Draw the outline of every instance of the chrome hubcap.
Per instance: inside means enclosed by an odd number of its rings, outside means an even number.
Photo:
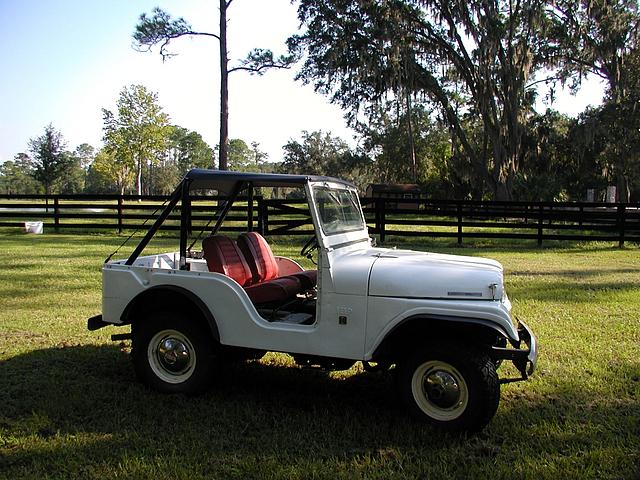
[[[411,381],[411,388],[416,405],[430,418],[440,421],[451,421],[461,416],[467,408],[469,397],[468,387],[464,378],[457,369],[448,363],[436,360],[429,360],[418,366],[414,371]]]
[[[195,370],[197,360],[196,357],[196,352],[189,338],[177,330],[169,329],[158,332],[153,336],[148,344],[147,356],[150,368],[159,379],[168,383],[177,384],[181,383],[189,379]]]
[[[424,390],[426,395],[431,402],[442,408],[450,408],[457,404],[460,398],[460,388],[454,376],[447,372],[443,371],[434,371],[426,376],[425,375]]]
[[[174,373],[180,373],[186,369],[189,366],[191,355],[187,346],[180,339],[169,337],[162,340],[159,345],[157,351],[158,359],[162,366],[167,370]]]

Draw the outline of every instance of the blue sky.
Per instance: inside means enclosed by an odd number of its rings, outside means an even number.
[[[27,151],[29,139],[40,135],[49,122],[62,132],[71,150],[84,141],[100,148],[102,133],[101,108],[113,109],[122,87],[132,84],[142,84],[158,94],[159,101],[173,123],[199,132],[212,147],[217,143],[219,102],[218,98],[217,47],[215,40],[202,37],[178,40],[171,49],[179,55],[163,63],[158,53],[140,53],[133,50],[131,36],[139,15],[158,5],[176,17],[183,16],[196,30],[217,32],[217,1],[211,0],[93,0],[0,0],[0,162],[12,159],[17,152]],[[345,126],[341,111],[311,89],[293,81],[293,71],[272,71],[259,78],[241,72],[233,73],[230,79],[230,136],[250,142],[258,141],[271,160],[281,160],[281,148],[290,138],[299,138],[302,130],[326,130],[351,142],[353,133]],[[229,46],[231,62],[241,58],[253,47],[270,48],[276,53],[283,53],[285,39],[298,28],[295,7],[287,0],[235,0],[229,10]],[[593,82],[577,97],[561,96],[554,108],[572,115],[579,113],[588,104],[600,104],[602,90]]]

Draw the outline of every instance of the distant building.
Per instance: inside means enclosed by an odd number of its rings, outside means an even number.
[[[370,184],[366,190],[366,197],[371,198],[397,199],[399,201],[393,202],[387,202],[387,204],[390,208],[411,209],[417,210],[419,207],[419,203],[415,202],[402,202],[401,199],[420,199],[422,191],[421,187],[416,184]]]

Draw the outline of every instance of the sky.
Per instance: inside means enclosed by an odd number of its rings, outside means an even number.
[[[41,135],[50,122],[64,137],[70,150],[85,142],[99,148],[102,144],[102,108],[114,110],[119,93],[126,85],[141,84],[158,94],[158,101],[173,124],[197,131],[212,147],[218,143],[219,125],[219,97],[218,46],[215,39],[202,37],[184,38],[172,42],[171,50],[178,55],[164,62],[157,51],[142,53],[132,47],[132,34],[140,14],[159,6],[175,17],[183,17],[198,31],[218,32],[218,1],[212,0],[0,0],[0,162],[12,159],[17,153],[28,151],[28,140]],[[229,128],[230,138],[241,138],[249,144],[256,141],[271,161],[282,161],[282,146],[292,139],[300,139],[302,131],[326,130],[354,145],[354,133],[346,125],[341,111],[324,97],[294,79],[296,68],[292,70],[271,70],[260,77],[241,72],[232,72],[229,82],[230,119]],[[285,52],[285,39],[299,28],[295,7],[289,0],[236,0],[230,5],[228,35],[231,67],[254,48],[270,48],[277,55]],[[576,97],[561,93],[553,108],[574,117],[588,106],[601,104],[602,87],[597,81],[589,81]]]

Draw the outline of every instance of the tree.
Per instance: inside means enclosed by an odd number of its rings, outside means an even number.
[[[33,157],[33,177],[43,184],[46,195],[50,195],[54,184],[63,174],[65,169],[69,167],[71,162],[65,150],[66,144],[61,133],[50,124],[45,129],[44,135],[29,140],[29,147]]]
[[[303,34],[291,37],[288,44],[295,54],[306,52],[308,56],[297,78],[314,85],[317,91],[331,95],[332,99],[348,112],[348,119],[353,125],[369,104],[379,104],[391,96],[396,99],[425,96],[436,104],[452,135],[454,148],[468,158],[475,172],[477,182],[485,182],[491,186],[495,199],[509,199],[512,195],[513,183],[521,161],[524,126],[533,100],[529,85],[535,74],[548,63],[547,43],[544,34],[548,22],[543,0],[524,2],[477,0],[469,2],[437,0],[401,0],[390,2],[375,0],[348,2],[337,0],[300,0],[299,19],[308,28]],[[477,143],[463,130],[466,114],[478,115],[482,122],[482,134]]]
[[[395,114],[391,104],[380,109],[377,115],[371,117],[369,125],[360,127],[360,132],[363,136],[363,145],[368,154],[373,157],[378,180],[387,183],[404,183],[408,182],[433,184],[444,179],[441,168],[451,156],[451,143],[445,127],[431,117],[432,112],[420,105],[414,107],[410,115],[408,111]]]
[[[95,157],[96,152],[94,147],[86,143],[84,143],[75,148],[74,154],[78,159],[79,165],[82,169],[86,171],[93,162]]]
[[[638,49],[640,45],[640,17],[637,0],[559,0],[550,7],[554,24],[551,34],[556,41],[558,56],[562,58],[562,66],[558,76],[563,82],[570,78],[574,79],[572,86],[574,90],[578,88],[582,79],[591,73],[607,82],[607,102],[609,106],[607,116],[613,120],[614,134],[621,142],[612,143],[611,147],[612,170],[616,179],[617,188],[620,201],[628,202],[630,190],[629,175],[633,168],[628,162],[636,160],[637,144],[629,148],[628,139],[637,138],[637,127],[629,124],[628,119],[637,117],[636,108],[638,97]],[[629,113],[634,113],[634,117],[628,117]]]
[[[301,142],[293,139],[283,146],[284,158],[281,168],[285,173],[320,175],[329,175],[343,178],[349,180],[364,189],[371,180],[371,161],[367,156],[357,154],[351,150],[346,142],[338,137],[332,137],[329,132],[317,131],[313,132],[303,131]]]
[[[15,194],[32,194],[41,193],[42,188],[35,179],[33,173],[33,167],[31,158],[26,153],[17,153],[13,159],[0,164],[0,191],[8,195]]]
[[[115,189],[120,195],[124,195],[133,182],[134,172],[132,164],[124,158],[117,155],[115,150],[111,150],[104,148],[97,153],[88,173],[88,182],[92,191],[110,193]]]
[[[147,16],[144,12],[140,17],[135,29],[133,36],[138,48],[143,51],[149,51],[151,47],[160,44],[160,51],[163,61],[173,55],[167,48],[172,40],[185,36],[203,36],[215,38],[219,44],[220,72],[220,127],[219,150],[219,168],[226,171],[228,167],[228,149],[229,145],[228,122],[229,111],[228,98],[228,75],[236,71],[245,71],[255,74],[262,75],[265,70],[272,68],[289,68],[295,57],[282,55],[276,59],[270,50],[260,49],[253,49],[237,67],[229,68],[227,37],[227,11],[233,0],[219,0],[219,33],[201,32],[194,31],[189,23],[182,18],[173,20],[168,13],[158,7],[152,10],[152,16]]]
[[[157,103],[157,94],[150,92],[142,85],[132,85],[121,90],[117,105],[117,115],[103,108],[104,134],[105,149],[119,162],[127,164],[131,170],[135,170],[137,195],[143,195],[143,169],[152,167],[158,160],[159,155],[166,149],[169,130],[168,117]],[[125,174],[121,179],[127,178]]]
[[[231,139],[229,143],[229,169],[242,172],[261,172],[264,165],[263,161],[267,156],[267,154],[259,150],[259,143],[253,141],[251,149],[242,139]]]
[[[518,200],[537,201],[567,201],[570,195],[577,197],[582,189],[579,179],[580,160],[569,140],[569,135],[574,123],[569,117],[552,110],[548,110],[543,115],[535,114],[528,122],[523,142],[523,160],[514,185],[515,196]]]
[[[208,168],[212,163],[214,155],[213,149],[203,140],[201,135],[194,131],[190,131],[182,127],[172,125],[168,139],[169,143],[169,148],[167,153],[170,159],[175,165],[181,175],[193,168]]]
[[[56,189],[60,194],[77,194],[82,192],[85,188],[86,172],[81,165],[81,159],[75,152],[67,151],[65,153],[68,162],[66,167],[55,183]]]

